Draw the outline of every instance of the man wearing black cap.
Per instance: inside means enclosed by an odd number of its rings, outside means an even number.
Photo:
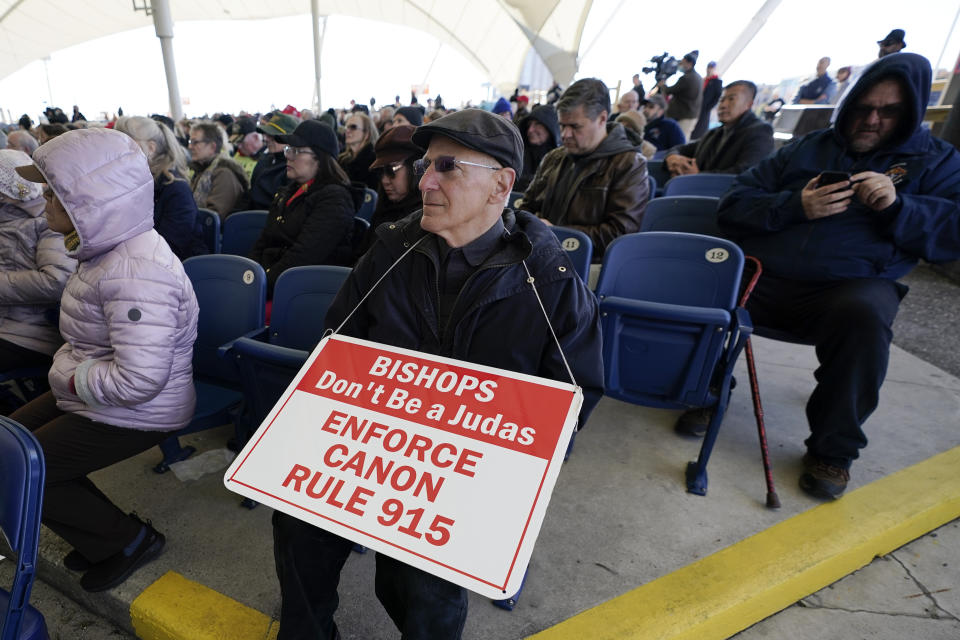
[[[504,208],[518,171],[522,166],[523,144],[514,124],[483,110],[466,109],[419,127],[412,141],[427,151],[417,163],[424,209],[376,229],[376,241],[355,267],[330,307],[324,324],[334,329],[353,312],[341,331],[345,334],[395,346],[569,382],[571,373],[586,394],[580,417],[581,426],[602,392],[603,373],[598,308],[594,296],[581,281],[550,229],[529,213]],[[339,637],[334,622],[339,574],[354,543],[276,511],[273,520],[276,559],[283,599],[278,640]],[[376,595],[406,640],[453,640],[461,637],[467,613],[467,594],[463,588],[387,556],[377,554]]]
[[[658,84],[660,93],[671,97],[666,112],[667,117],[676,120],[686,139],[690,139],[700,113],[703,89],[703,79],[694,69],[699,53],[695,50],[684,55],[678,65],[683,74],[674,85],[668,87],[662,79]]]
[[[901,51],[906,46],[905,39],[905,31],[901,29],[893,29],[885,38],[877,42],[879,48],[878,57],[882,58],[887,55]]]

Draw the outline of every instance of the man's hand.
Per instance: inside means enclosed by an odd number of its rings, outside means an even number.
[[[809,181],[801,192],[801,201],[805,216],[811,220],[831,216],[841,213],[847,209],[855,192],[850,187],[850,181],[843,181],[819,187],[819,175]]]
[[[666,157],[665,164],[668,171],[672,175],[690,175],[700,173],[695,159],[684,156],[680,154],[674,154]]]
[[[546,218],[545,217],[541,217],[540,219],[545,225],[550,226],[554,226],[553,223]]]
[[[851,176],[851,181],[854,182],[853,190],[860,201],[874,211],[880,211],[892,205],[895,201],[897,196],[895,187],[889,176],[871,171],[866,171]]]

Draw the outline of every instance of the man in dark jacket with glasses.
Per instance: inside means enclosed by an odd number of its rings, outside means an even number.
[[[482,110],[468,108],[422,126],[413,135],[413,143],[427,151],[415,164],[424,208],[398,221],[377,227],[375,243],[360,260],[331,305],[325,324],[333,330],[346,320],[342,334],[409,349],[566,382],[573,378],[585,393],[579,419],[581,426],[602,393],[603,373],[598,306],[594,296],[581,281],[550,229],[529,212],[507,210],[506,203],[523,160],[523,147],[519,132],[511,122]],[[283,600],[279,639],[339,637],[334,622],[339,574],[354,543],[279,512],[273,514],[275,553]],[[377,554],[376,595],[406,640],[455,640],[461,636],[467,613],[466,589],[385,555]]]

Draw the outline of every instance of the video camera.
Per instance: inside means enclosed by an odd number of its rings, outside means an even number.
[[[655,72],[655,79],[657,82],[664,81],[678,71],[678,62],[676,58],[665,52],[661,55],[652,57],[649,62],[655,63],[655,66],[641,68],[643,73]]]

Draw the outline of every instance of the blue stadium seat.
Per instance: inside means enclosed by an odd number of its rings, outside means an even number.
[[[223,223],[220,253],[242,256],[246,257],[258,239],[267,222],[269,212],[265,210],[236,211],[229,215]]]
[[[697,174],[676,176],[667,181],[663,189],[663,196],[705,196],[719,198],[727,191],[735,178],[735,174],[701,173]]]
[[[707,488],[706,467],[728,402],[734,364],[752,330],[748,313],[736,303],[744,262],[743,252],[733,243],[723,239],[688,233],[648,232],[620,236],[607,249],[597,289],[600,304],[605,370],[605,393],[613,398],[646,406],[676,409],[711,408],[713,412],[698,461],[687,466],[687,490],[704,496]]]
[[[0,640],[49,640],[44,616],[28,603],[36,572],[45,474],[45,463],[42,450],[34,435],[18,423],[6,417],[0,417],[0,530],[16,556],[13,582],[9,591],[0,587]]]
[[[698,196],[665,196],[649,201],[642,219],[640,231],[677,231],[722,237],[717,221],[718,198]]]
[[[198,213],[201,223],[203,235],[203,240],[210,254],[215,254],[220,253],[221,247],[220,216],[215,211],[205,208],[199,208]]]
[[[370,222],[375,211],[378,200],[378,194],[376,190],[366,187],[364,191],[363,201],[360,207],[356,212],[356,216]]]
[[[584,283],[588,283],[593,251],[592,242],[588,235],[578,230],[559,226],[551,226],[550,228],[557,237]]]
[[[322,336],[326,312],[351,270],[347,267],[326,265],[312,265],[287,269],[279,276],[275,285],[270,325],[236,340],[232,343],[230,354],[237,366],[243,391],[247,401],[249,420],[245,423],[250,431],[238,435],[238,445],[242,445],[249,437],[251,431],[259,427],[299,371]],[[244,499],[242,504],[250,509],[256,505],[252,500]]]
[[[153,469],[159,473],[167,472],[170,464],[187,458],[194,452],[194,447],[181,447],[178,436],[234,422],[238,433],[245,431],[241,415],[244,396],[241,389],[240,376],[233,361],[225,357],[224,345],[265,326],[266,274],[258,263],[245,257],[221,254],[191,257],[183,263],[196,294],[199,306],[198,335],[194,348],[193,371],[197,396],[197,405],[192,422],[160,444],[164,459]]]

